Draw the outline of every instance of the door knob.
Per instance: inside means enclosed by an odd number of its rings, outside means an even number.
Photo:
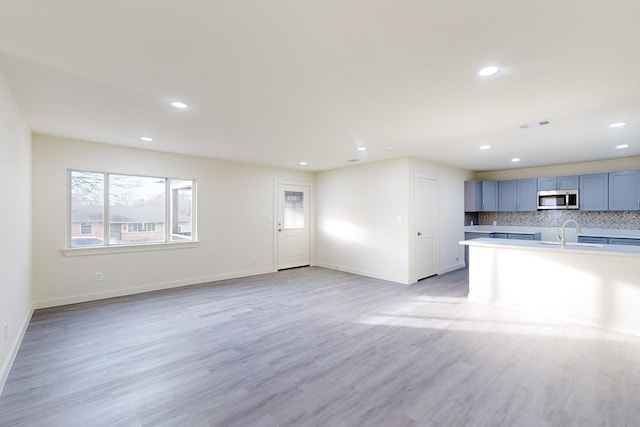
[[[420,236],[423,234],[420,232],[418,232],[417,235]]]

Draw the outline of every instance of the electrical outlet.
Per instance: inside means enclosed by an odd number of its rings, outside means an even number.
[[[101,272],[97,272],[95,275],[95,280],[96,282],[100,282],[103,281],[103,273]]]
[[[8,338],[8,324],[6,321],[4,324],[4,339],[7,340]]]

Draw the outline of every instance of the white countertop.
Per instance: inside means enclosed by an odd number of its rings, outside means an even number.
[[[481,238],[477,239],[466,240],[459,242],[461,245],[500,248],[522,249],[526,250],[563,252],[588,254],[596,254],[614,256],[627,256],[640,257],[640,246],[622,245],[597,245],[569,243],[562,249],[557,242],[545,241],[519,240],[488,238]]]

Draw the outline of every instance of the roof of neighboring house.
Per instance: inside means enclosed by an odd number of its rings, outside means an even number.
[[[118,223],[125,222],[165,222],[165,214],[164,209],[160,209],[156,207],[136,206],[112,206],[110,209],[110,222],[114,222]],[[103,207],[94,205],[81,205],[79,206],[73,206],[72,213],[72,222],[103,222]],[[190,222],[192,218],[188,215],[181,214],[179,217],[179,222]]]

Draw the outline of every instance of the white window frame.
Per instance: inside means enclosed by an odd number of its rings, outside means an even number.
[[[176,247],[195,247],[199,245],[197,238],[197,181],[193,178],[185,178],[165,177],[115,172],[107,172],[91,170],[73,169],[67,169],[67,203],[66,236],[65,247],[61,250],[66,256],[85,255],[103,252],[116,253],[169,249]],[[161,242],[143,242],[110,244],[110,238],[111,226],[109,210],[110,206],[109,189],[109,179],[110,175],[118,175],[145,178],[165,179],[165,221],[164,234],[165,240]],[[96,246],[89,246],[71,247],[72,235],[72,208],[71,185],[73,172],[103,174],[104,195],[103,208],[103,235],[104,245]],[[186,241],[172,240],[171,221],[171,180],[186,181],[191,181],[192,200],[191,219],[192,228],[191,233],[191,240]],[[154,229],[158,225],[154,223]],[[145,229],[144,222],[142,230]],[[119,222],[117,226],[122,226]]]

